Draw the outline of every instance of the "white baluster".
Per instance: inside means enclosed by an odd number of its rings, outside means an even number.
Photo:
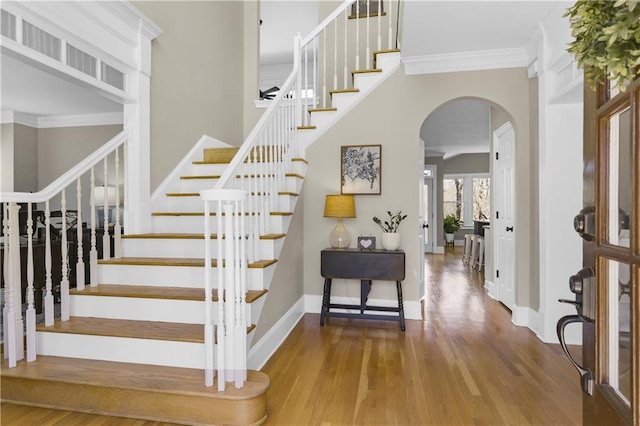
[[[3,336],[8,336],[8,317],[7,319],[9,304],[9,295],[10,279],[9,272],[11,259],[9,250],[10,250],[9,218],[9,203],[2,203],[3,215],[2,225],[3,229],[4,253],[3,263],[4,293],[4,305],[2,306],[3,324]],[[6,343],[4,346],[4,357],[9,358],[8,346]]]
[[[14,250],[12,253],[13,271],[12,282],[14,286],[13,289],[15,312],[16,346],[16,359],[21,361],[24,357],[24,321],[22,311],[23,298],[22,291],[22,273],[20,257],[19,211],[21,207],[16,203],[10,203],[11,215],[13,215],[13,232],[10,233]]]
[[[108,188],[107,184],[108,178],[108,166],[107,157],[105,157],[103,163],[103,225],[104,231],[102,240],[103,246],[103,254],[102,258],[106,260],[111,258],[110,249],[109,222],[108,211],[109,213]]]
[[[119,168],[119,148],[116,148],[115,153],[115,196],[116,200],[115,211],[114,239],[114,258],[121,258],[122,232],[120,221],[120,191]]]
[[[239,352],[243,355],[239,358],[242,363],[241,368],[243,382],[247,380],[247,366],[246,362],[247,358],[246,335],[246,327],[251,325],[247,323],[246,312],[247,273],[248,263],[247,265],[245,239],[241,237],[240,246],[240,266],[241,270],[240,281],[240,286],[241,304],[239,310],[241,315],[240,322],[242,328],[240,338],[238,339],[241,346]],[[241,206],[240,223],[240,235],[245,236],[245,203],[243,200],[240,205]]]
[[[370,0],[367,0],[367,8],[366,31],[366,69],[371,69],[370,63],[371,63],[370,40],[370,23],[371,19],[370,14]]]
[[[217,199],[216,204],[217,232],[217,248],[218,252],[217,257],[218,305],[217,343],[217,353],[218,387],[218,391],[221,392],[225,390],[226,381],[225,372],[226,367],[225,346],[225,309],[224,305],[225,287],[223,268],[224,262],[223,253],[223,242],[224,230],[223,232],[222,202]]]
[[[344,90],[348,89],[348,29],[347,25],[348,19],[348,12],[345,8],[344,15]]]
[[[95,197],[93,193],[95,190],[95,176],[94,169],[92,166],[90,177],[90,183],[92,191],[92,195],[90,198],[90,211],[91,233],[90,263],[90,286],[95,288],[98,284],[98,260],[96,234],[96,214]]]
[[[246,339],[246,325],[242,323],[241,310],[241,298],[242,300],[241,288],[242,251],[241,251],[242,235],[240,231],[240,225],[243,220],[239,206],[240,201],[234,201],[234,251],[236,258],[233,266],[234,270],[235,297],[233,302],[235,318],[234,323],[234,361],[235,359],[234,371],[235,387],[239,389],[243,387],[244,379],[242,372],[243,358],[247,359],[243,349],[242,341]]]
[[[16,367],[18,356],[18,340],[22,340],[21,331],[18,335],[16,328],[16,319],[17,321],[15,294],[16,275],[14,258],[19,247],[16,243],[15,235],[19,236],[16,211],[14,208],[15,203],[10,203],[7,211],[8,219],[8,237],[5,242],[6,254],[8,258],[8,262],[5,286],[6,309],[3,313],[6,326],[5,329],[5,356],[8,360],[9,368]],[[18,289],[21,285],[18,280]]]
[[[303,92],[305,109],[304,107],[304,125],[310,125],[310,114],[308,113],[309,107],[309,99],[308,94],[309,94],[308,71],[308,46],[309,45],[305,46],[304,75],[304,87]]]
[[[303,108],[302,93],[302,74],[303,68],[301,62],[301,33],[297,33],[294,39],[294,63],[298,64],[297,72],[296,75],[295,90],[293,94],[295,102],[295,126],[301,125],[305,125],[305,117],[306,113]]]
[[[323,91],[322,89],[323,108],[326,108],[327,104],[326,103],[326,99],[328,95],[328,93],[326,85],[326,65],[327,60],[326,47],[326,28],[322,30],[323,36]]]
[[[27,351],[27,361],[32,363],[36,358],[36,313],[34,305],[35,300],[34,291],[34,274],[33,251],[33,239],[34,231],[32,213],[32,204],[28,202],[27,231],[28,244],[27,253],[27,267],[26,271],[27,279],[27,304],[26,317]]]
[[[360,2],[356,0],[356,49],[355,66],[355,70],[360,70],[359,49],[359,32],[360,10]]]
[[[49,199],[45,203],[45,295],[44,302],[45,326],[52,326],[54,323],[54,300],[52,290],[52,269],[51,246],[51,236],[50,231],[51,223]]]
[[[205,352],[205,386],[209,387],[213,386],[215,363],[214,344],[215,344],[213,324],[212,299],[212,285],[211,281],[212,277],[211,242],[210,217],[210,208],[209,201],[204,201],[204,232],[205,254],[204,260],[205,262],[204,268],[205,276],[205,325],[204,330]]]
[[[318,86],[318,79],[317,75],[318,69],[317,61],[318,53],[318,35],[313,40],[314,44],[313,49],[313,65],[312,69],[313,73],[313,88],[311,102],[311,104],[315,109],[318,105],[318,101],[317,103],[318,96],[318,92],[317,88]]]
[[[333,58],[334,63],[333,84],[333,89],[331,90],[338,90],[338,86],[337,65],[337,49],[338,27],[338,22],[337,17],[334,21],[334,59]]]
[[[62,233],[61,238],[61,266],[62,278],[60,283],[61,307],[61,321],[69,321],[69,302],[68,257],[67,235],[66,202],[66,191],[64,188],[61,193],[61,216],[62,220],[61,225],[61,229]]]
[[[392,20],[393,10],[393,1],[389,0],[389,7],[388,28],[388,48],[389,50],[393,49],[393,42],[392,44],[393,36],[392,26],[393,18]]]
[[[234,310],[235,296],[234,270],[235,258],[234,248],[233,211],[233,205],[225,201],[223,205],[224,215],[224,251],[225,255],[224,264],[224,297],[226,334],[225,362],[227,367],[225,380],[228,382],[234,381],[233,368],[235,364],[235,357],[233,353],[235,349],[233,328],[235,323],[235,314]]]
[[[78,178],[76,187],[77,205],[77,252],[76,275],[76,286],[77,290],[84,290],[85,286],[85,271],[83,247],[83,238],[84,238],[82,222],[82,193],[81,178]]]
[[[377,44],[377,50],[380,51],[382,50],[382,41],[381,30],[382,10],[382,0],[378,0],[378,23]]]

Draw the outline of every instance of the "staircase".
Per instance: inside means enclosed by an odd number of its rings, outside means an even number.
[[[204,335],[211,318],[223,318],[217,302],[231,290],[218,293],[220,275],[215,273],[221,261],[229,264],[228,258],[217,257],[222,244],[231,242],[228,231],[220,241],[217,237],[224,215],[214,209],[208,216],[211,232],[204,224],[208,210],[203,202],[211,188],[243,190],[248,196],[247,209],[233,215],[246,218],[247,228],[238,234],[248,247],[242,323],[246,325],[246,348],[250,348],[278,261],[306,171],[305,149],[397,69],[400,63],[399,50],[389,49],[372,53],[373,68],[353,71],[349,88],[329,90],[329,106],[302,104],[302,98],[285,95],[305,89],[295,83],[295,71],[242,147],[237,148],[205,136],[159,187],[152,199],[151,233],[122,236],[121,256],[98,261],[98,285],[69,290],[69,321],[56,320],[52,326],[37,325],[37,361],[19,363],[11,369],[5,359],[2,364],[2,401],[109,415],[186,424],[261,424],[267,417],[266,393],[270,379],[258,371],[247,371],[244,386],[204,387],[202,372],[208,370],[210,357]],[[265,132],[272,132],[273,116],[284,125],[282,133],[290,145],[265,137]],[[203,282],[212,282],[213,311],[208,311]],[[224,336],[218,333],[216,347]],[[295,119],[300,110],[305,117]]]

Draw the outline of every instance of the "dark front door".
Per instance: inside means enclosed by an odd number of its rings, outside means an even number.
[[[639,328],[640,300],[639,296],[640,264],[640,79],[636,79],[623,93],[604,87],[595,92],[585,87],[584,134],[584,206],[581,226],[584,233],[584,270],[595,275],[590,282],[593,288],[592,294],[581,294],[586,311],[583,321],[583,368],[589,372],[583,383],[585,394],[583,400],[583,423],[597,425],[640,424],[639,384],[640,380],[640,351]],[[576,280],[583,291],[590,292],[587,281]]]

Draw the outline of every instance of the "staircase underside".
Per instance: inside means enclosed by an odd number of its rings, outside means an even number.
[[[254,425],[263,423],[267,416],[266,393],[270,380],[266,374],[255,371],[248,371],[248,379],[242,389],[235,389],[232,383],[228,383],[224,393],[217,392],[217,380],[211,388],[204,387],[204,378],[201,370],[158,366],[44,356],[39,356],[35,362],[20,361],[16,368],[9,369],[5,360],[2,361],[1,374],[2,401],[11,403],[99,414],[182,424],[209,424]]]

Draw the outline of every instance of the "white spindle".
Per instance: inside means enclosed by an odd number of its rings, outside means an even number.
[[[377,21],[378,25],[377,40],[377,49],[378,51],[382,50],[382,41],[381,30],[382,10],[382,0],[378,0],[378,17]]]
[[[67,212],[66,203],[66,191],[64,188],[61,193],[61,229],[62,233],[61,238],[61,266],[62,278],[60,283],[61,307],[61,321],[69,321],[69,281],[68,277],[69,273],[68,260],[67,231],[67,221],[66,216]]]
[[[5,356],[8,360],[9,367],[15,367],[17,363],[18,344],[18,340],[22,340],[22,333],[18,334],[15,326],[17,318],[16,312],[15,293],[15,265],[14,258],[19,247],[16,243],[14,235],[19,237],[17,227],[17,218],[15,214],[14,203],[9,203],[8,214],[8,238],[5,242],[6,246],[6,250],[5,254],[8,258],[8,262],[5,286],[5,303],[6,307],[3,313],[5,322]]]
[[[44,302],[45,326],[52,326],[54,323],[54,300],[52,290],[52,269],[51,246],[51,238],[50,229],[51,225],[50,210],[50,204],[48,199],[45,203],[45,280],[45,295]]]
[[[323,80],[322,101],[323,99],[322,108],[326,108],[327,105],[326,100],[328,93],[326,83],[327,56],[326,47],[326,29],[324,29],[322,33],[323,33]]]
[[[338,31],[338,22],[337,17],[334,23],[334,56],[333,60],[334,64],[333,81],[333,89],[331,90],[338,90],[338,86],[337,65],[337,55],[338,49],[337,45]]]
[[[393,49],[393,41],[392,43],[393,37],[392,25],[393,19],[393,1],[389,0],[388,31],[388,49]]]
[[[90,198],[90,212],[91,234],[90,263],[90,286],[95,288],[98,284],[98,262],[96,230],[96,214],[95,197],[93,193],[95,190],[95,174],[93,166],[90,173],[90,184],[92,191],[92,195]]]
[[[9,273],[11,258],[9,253],[10,247],[9,220],[9,203],[2,203],[3,215],[3,219],[2,223],[4,247],[3,267],[4,289],[4,305],[2,306],[3,324],[3,336],[8,336],[8,321],[7,317],[9,304],[8,302],[9,294],[9,283],[11,282],[9,278]],[[8,345],[4,344],[4,357],[8,359]]]
[[[109,216],[108,193],[108,188],[107,184],[108,180],[108,162],[106,156],[103,161],[103,225],[104,231],[102,240],[103,246],[103,259],[110,259],[111,256],[110,251],[109,220]]]
[[[28,245],[27,250],[27,267],[26,271],[27,281],[27,299],[26,322],[27,346],[27,361],[32,363],[36,358],[36,318],[34,288],[34,274],[33,251],[33,239],[34,231],[32,213],[32,203],[28,203],[27,230]]]
[[[371,19],[370,12],[370,6],[371,0],[367,0],[367,6],[366,29],[366,69],[371,69],[370,63],[371,63],[370,39],[370,23]]]
[[[119,150],[120,149],[116,148],[115,153],[115,196],[116,200],[115,211],[114,239],[114,258],[121,258],[122,231],[120,221],[120,191],[119,168]]]
[[[214,345],[215,343],[214,334],[212,298],[212,285],[211,281],[212,277],[211,242],[210,217],[210,208],[209,201],[204,201],[204,225],[205,261],[204,269],[205,275],[205,293],[204,297],[205,303],[205,325],[204,330],[205,352],[205,386],[209,387],[213,386],[215,364]]]
[[[356,46],[355,66],[355,70],[360,70],[359,49],[359,32],[360,10],[360,2],[356,1]]]
[[[239,332],[241,337],[238,340],[240,344],[239,353],[242,354],[247,354],[246,340],[246,327],[251,325],[247,323],[246,312],[247,271],[248,265],[246,255],[247,251],[244,236],[246,231],[245,228],[245,204],[243,200],[240,205],[241,206],[240,217],[240,268],[241,272],[240,277],[240,292],[241,300],[239,310],[241,315],[240,322],[242,328]],[[241,363],[240,370],[242,373],[242,380],[243,382],[247,380],[247,369],[246,356],[242,357],[238,357]],[[237,385],[236,381],[236,387],[242,387]]]
[[[344,11],[344,81],[344,90],[348,89],[348,29],[347,25],[348,21],[348,11],[346,8]]]
[[[77,207],[77,252],[76,275],[76,288],[79,290],[84,290],[85,286],[85,272],[83,244],[83,236],[84,238],[82,222],[82,191],[81,178],[78,178],[76,187]]]
[[[313,54],[313,64],[312,68],[313,76],[313,86],[311,104],[315,109],[318,105],[317,101],[318,97],[318,89],[317,91],[318,83],[318,79],[317,75],[318,69],[318,36],[314,37]]]
[[[13,274],[12,273],[13,294],[15,310],[16,350],[16,359],[21,361],[24,357],[24,341],[23,337],[24,329],[24,321],[22,313],[22,303],[23,299],[22,290],[22,272],[20,256],[19,211],[21,206],[16,203],[10,203],[11,214],[13,217],[13,232],[10,232],[13,246],[12,258]]]
[[[305,105],[304,112],[304,121],[305,125],[310,125],[310,116],[308,112],[309,108],[309,95],[308,97],[309,92],[308,73],[308,51],[309,47],[305,45],[304,76],[304,83],[303,96],[305,97],[304,104]]]
[[[234,307],[235,299],[234,266],[236,260],[233,247],[234,243],[233,218],[233,205],[227,202],[223,202],[224,220],[224,251],[225,257],[224,262],[224,300],[226,345],[225,357],[226,369],[225,378],[228,383],[234,381],[233,373],[235,362],[233,351],[235,349],[233,327],[235,323]]]
[[[224,309],[225,285],[223,269],[224,262],[223,253],[223,226],[222,201],[216,200],[216,207],[217,229],[217,262],[218,302],[217,347],[217,353],[218,391],[221,392],[225,390],[226,380],[225,370],[226,366],[225,347],[226,342],[225,337],[225,320]]]

